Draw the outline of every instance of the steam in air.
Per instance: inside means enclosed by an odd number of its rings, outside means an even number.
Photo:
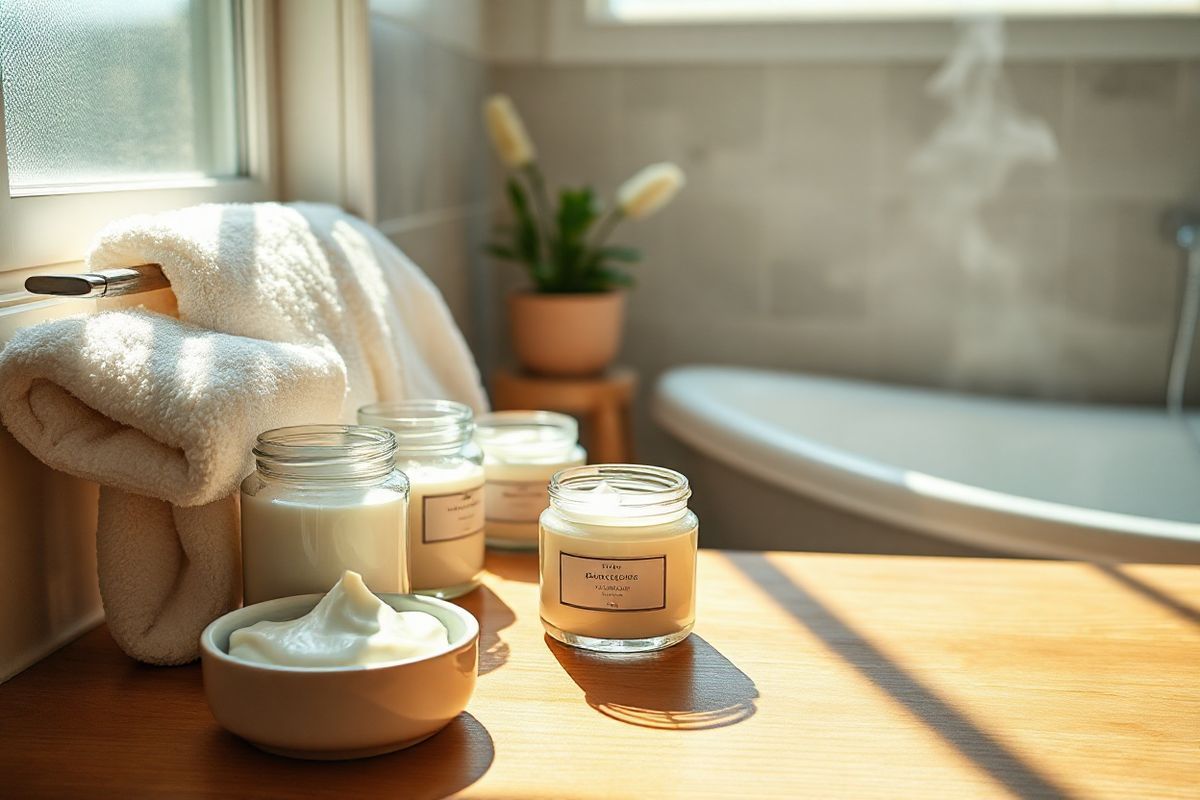
[[[926,92],[946,107],[946,115],[907,163],[914,231],[964,273],[957,282],[961,286],[946,379],[953,385],[1002,390],[1009,382],[1039,382],[1052,367],[1035,305],[1021,292],[1022,266],[1015,255],[992,234],[985,220],[988,206],[1000,196],[1018,166],[1052,164],[1058,157],[1057,141],[1047,123],[1020,110],[1004,74],[1005,31],[1002,19],[993,17],[964,21],[956,48],[926,85]]]

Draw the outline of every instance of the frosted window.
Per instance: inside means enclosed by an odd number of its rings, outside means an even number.
[[[1096,16],[1178,14],[1194,14],[1200,11],[1200,0],[588,0],[592,17],[627,23],[674,23],[827,19],[950,17],[965,13],[995,13],[1019,16]]]
[[[99,183],[185,180],[208,176],[229,176],[241,173],[238,67],[234,0],[0,0],[0,60],[10,193],[31,194],[47,188]]]

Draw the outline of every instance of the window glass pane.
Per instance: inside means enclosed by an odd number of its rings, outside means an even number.
[[[235,175],[241,172],[236,0],[0,0],[0,58],[10,191],[15,194],[39,193],[39,188],[95,183],[157,181]]]

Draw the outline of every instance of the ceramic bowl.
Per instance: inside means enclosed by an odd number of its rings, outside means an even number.
[[[449,645],[429,656],[362,666],[326,668],[283,667],[244,662],[227,654],[231,632],[263,620],[280,621],[296,619],[311,611],[323,595],[313,594],[270,600],[230,612],[211,623],[201,634],[201,659],[205,692],[214,716],[223,727],[268,752],[299,758],[330,760],[366,757],[409,747],[433,735],[465,709],[476,683],[479,629],[477,620],[468,612],[448,602],[422,596],[383,594],[377,596],[399,611],[425,611],[437,617],[449,630]]]

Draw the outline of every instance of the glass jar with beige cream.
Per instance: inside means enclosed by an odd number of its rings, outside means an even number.
[[[578,424],[573,417],[555,412],[515,410],[494,412],[482,415],[476,419],[475,441],[483,450],[486,481],[486,513],[487,545],[507,549],[537,550],[538,545],[538,519],[548,505],[548,485],[553,475],[564,468],[581,465],[586,461],[586,453],[578,443]]]
[[[477,588],[482,576],[485,552],[484,472],[481,452],[471,439],[474,431],[473,410],[464,404],[445,400],[411,400],[374,404],[358,409],[359,424],[383,427],[394,434],[397,442],[396,462],[411,483],[408,515],[410,579],[413,592],[444,598],[456,597]]]
[[[686,504],[691,493],[687,479],[676,471],[652,466],[612,464],[569,468],[554,475],[549,486],[550,507],[540,517],[540,609],[543,626],[550,636],[568,645],[605,652],[626,653],[656,650],[681,642],[691,632],[695,617],[695,573],[699,523]]]
[[[253,450],[257,468],[241,484],[241,520],[244,597],[246,605],[276,598],[329,591],[347,569],[360,573],[378,592],[409,592],[406,534],[409,482],[395,465],[396,439],[387,429],[340,425],[310,425],[270,430],[260,435]]]

